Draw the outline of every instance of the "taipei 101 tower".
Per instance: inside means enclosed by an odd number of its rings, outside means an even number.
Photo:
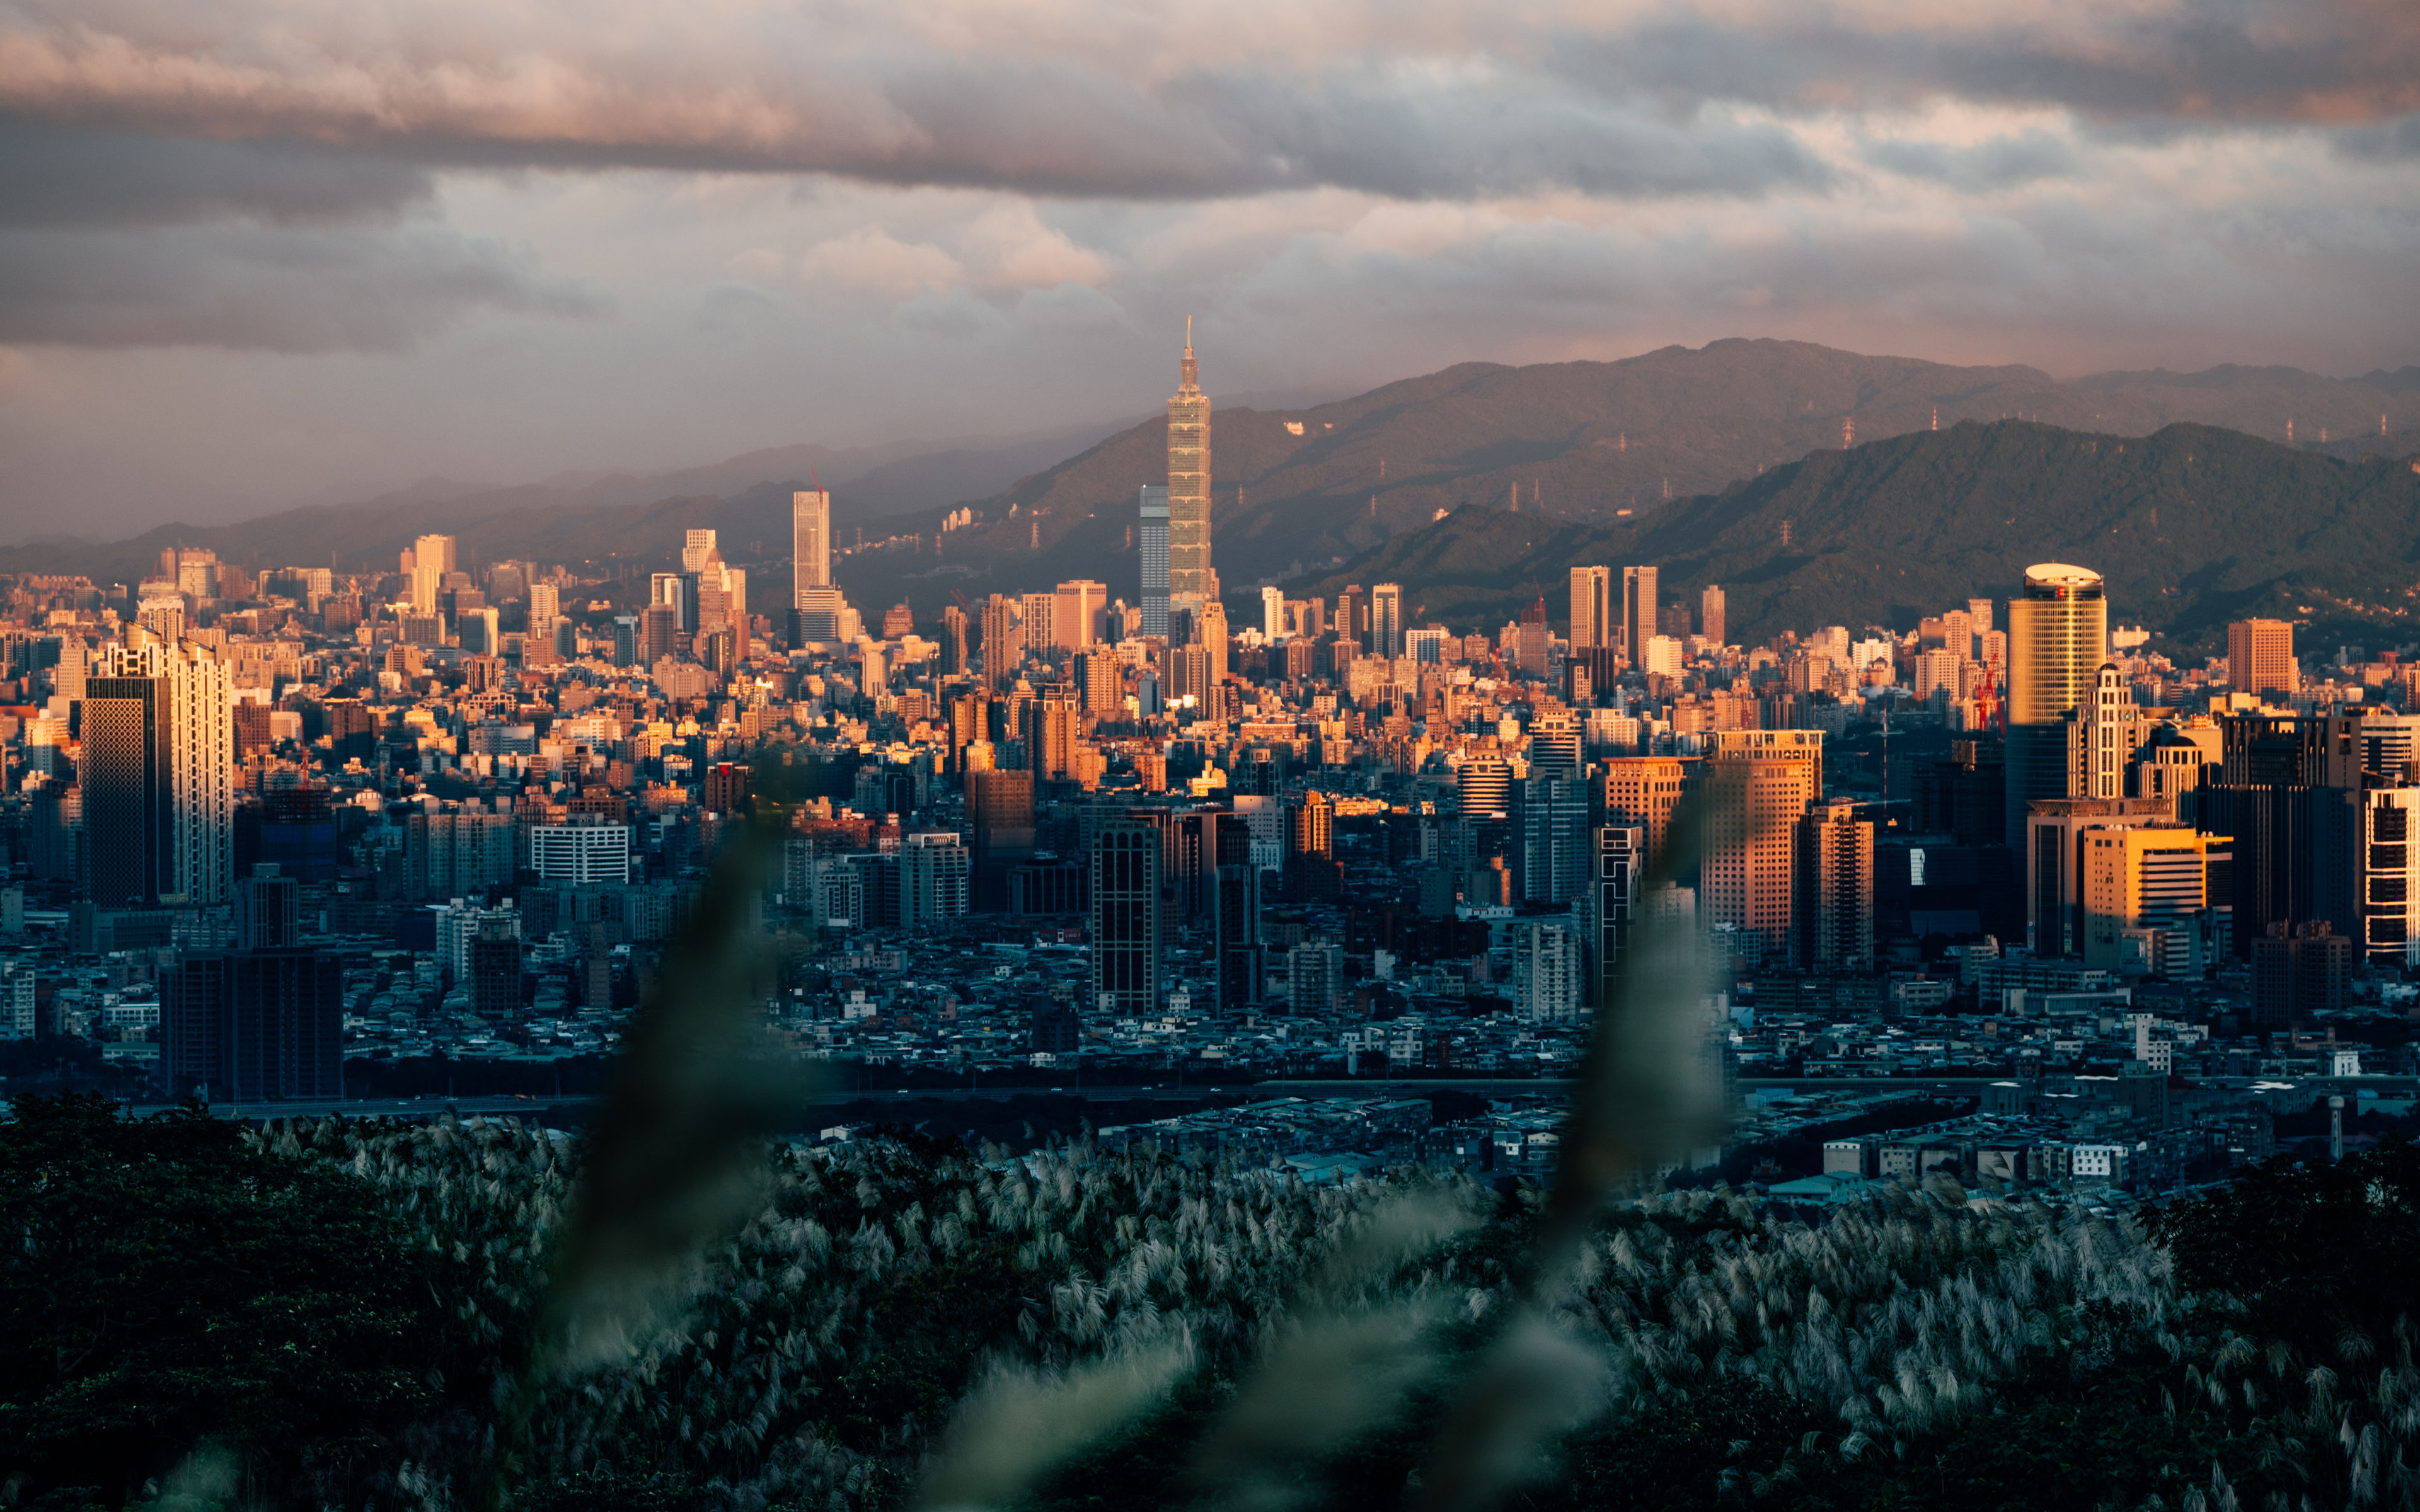
[[[1179,390],[1168,402],[1168,591],[1170,606],[1198,615],[1204,606],[1218,600],[1218,587],[1211,558],[1210,463],[1210,404],[1198,384],[1198,366],[1192,344],[1191,319],[1188,316]]]

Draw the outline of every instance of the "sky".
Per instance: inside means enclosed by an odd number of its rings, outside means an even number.
[[[1958,363],[2027,362],[2057,373],[2275,362],[2341,376],[2420,363],[2420,7],[2410,0],[1485,0],[783,4],[751,0],[0,0],[0,542],[60,533],[98,537],[368,497],[432,476],[501,485],[577,470],[674,468],[787,442],[1004,435],[1148,413],[1168,393],[1189,314],[1210,391],[1346,393],[1462,361],[1606,359],[1729,336],[1779,336]]]

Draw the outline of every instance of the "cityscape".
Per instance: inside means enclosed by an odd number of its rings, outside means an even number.
[[[2420,24],[2365,0],[2120,8],[1503,8],[624,7],[613,8],[0,7],[0,1512],[2374,1512],[2420,1498],[2420,374],[2412,299]]]

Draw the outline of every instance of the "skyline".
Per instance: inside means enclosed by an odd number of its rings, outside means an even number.
[[[2279,362],[2339,376],[2404,366],[2420,355],[2399,280],[2413,253],[2417,21],[2385,3],[2123,6],[2069,17],[2024,8],[1635,8],[1596,14],[1297,7],[1214,24],[1189,18],[954,12],[941,19],[740,6],[705,17],[632,4],[596,26],[415,8],[346,26],[274,0],[240,0],[168,16],[131,5],[23,6],[0,23],[0,95],[12,214],[0,241],[0,499],[103,532],[367,497],[434,475],[505,484],[572,469],[663,468],[787,442],[1023,431],[1128,414],[1186,311],[1197,312],[1231,392],[1345,393],[1461,360],[1606,358],[1733,335],[1794,337],[1948,362],[2027,362],[2055,373]]]

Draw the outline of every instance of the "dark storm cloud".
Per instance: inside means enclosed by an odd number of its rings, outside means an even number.
[[[430,199],[432,189],[427,169],[408,162],[293,139],[235,142],[152,137],[131,132],[81,131],[0,117],[0,226],[139,227],[232,217],[292,225],[342,224],[392,215]]]
[[[506,245],[430,226],[267,228],[251,223],[160,227],[141,235],[71,229],[0,230],[0,344],[55,344],[102,347],[205,346],[293,352],[408,348],[477,307],[578,316],[599,309],[597,296],[547,279]]]
[[[2420,8],[2404,0],[2201,0],[2165,7],[1747,5],[1712,21],[1678,8],[1405,11],[1339,4],[1237,15],[1223,32],[1202,12],[1037,11],[1014,27],[1000,15],[819,7],[607,8],[595,26],[519,8],[489,14],[375,4],[342,13],[275,0],[231,0],[181,11],[108,0],[67,7],[22,1],[0,16],[0,106],[48,118],[178,135],[305,138],[402,152],[436,162],[823,172],[886,184],[990,187],[1064,195],[1171,199],[1328,185],[1405,198],[1482,196],[1551,189],[1622,196],[1755,193],[1823,182],[1822,166],[1757,114],[1901,109],[1943,100],[2069,109],[2096,121],[2378,124],[2420,112]]]

